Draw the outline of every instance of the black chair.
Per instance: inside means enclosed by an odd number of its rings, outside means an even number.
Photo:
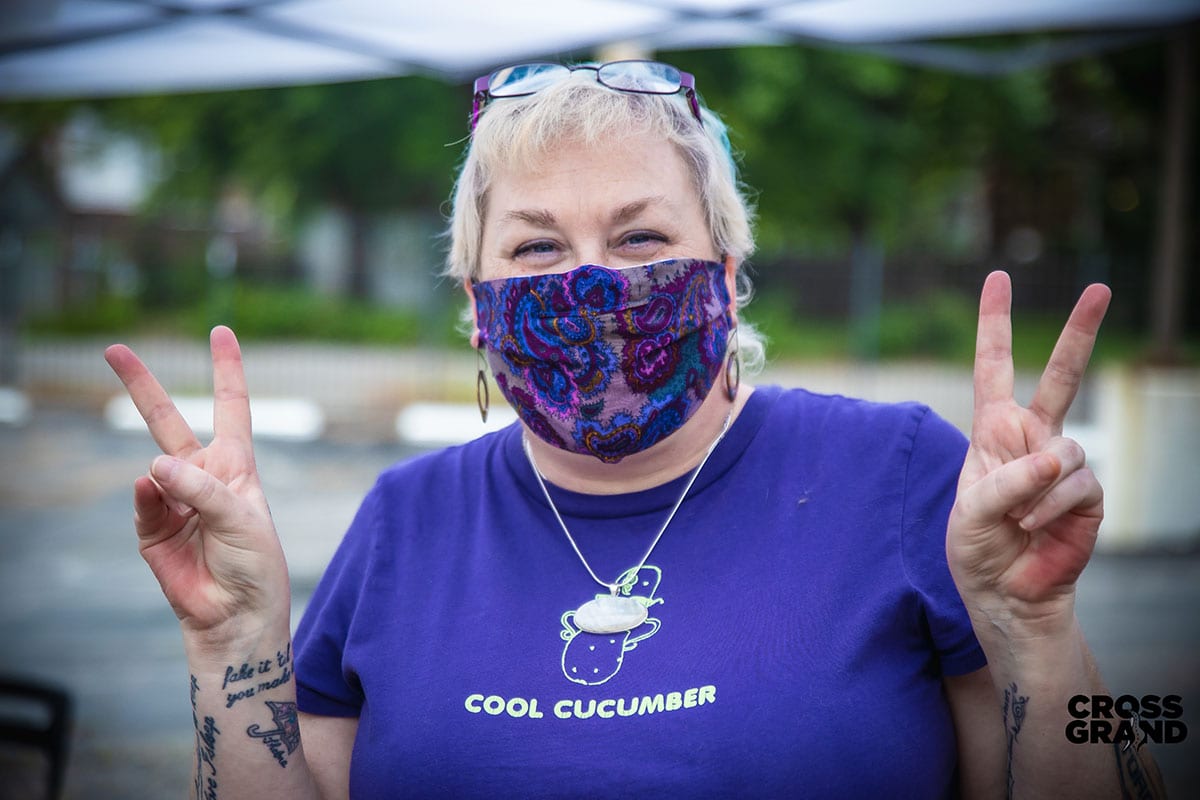
[[[32,750],[44,756],[47,768],[43,774],[35,777],[33,785],[44,787],[47,800],[56,800],[61,796],[66,770],[70,735],[72,704],[70,695],[62,689],[31,681],[7,676],[0,676],[0,748],[7,749]],[[0,777],[0,782],[8,782],[4,777]]]

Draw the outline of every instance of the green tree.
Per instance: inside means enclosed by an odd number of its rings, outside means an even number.
[[[1048,97],[1041,74],[1025,73],[1001,79],[978,79],[941,71],[912,67],[879,57],[843,51],[793,47],[759,47],[686,54],[706,98],[734,128],[734,145],[744,153],[744,177],[759,193],[762,247],[768,250],[841,250],[864,236],[889,247],[907,244],[922,230],[913,220],[960,185],[962,174],[999,146],[1029,154],[1032,134],[1049,120]]]
[[[366,241],[368,218],[371,212],[401,208],[437,208],[449,194],[452,173],[464,135],[468,91],[420,76],[385,80],[206,94],[127,98],[108,102],[100,108],[108,121],[139,131],[163,149],[168,170],[154,200],[160,205],[198,209],[192,213],[208,214],[224,189],[235,181],[287,219],[323,203],[343,209],[351,223],[351,294],[362,298],[367,294]]]
[[[1044,94],[1035,78],[983,82],[936,70],[911,68],[883,58],[851,52],[794,47],[771,47],[697,53],[694,71],[707,100],[720,110],[735,132],[734,144],[744,152],[744,179],[758,191],[760,245],[766,257],[779,253],[850,253],[851,306],[857,350],[871,356],[877,349],[885,251],[918,244],[940,246],[928,220],[937,218],[936,210],[961,188],[997,136],[1011,138],[1009,119],[1020,119],[1023,130],[1045,119]],[[1003,114],[1019,103],[1019,114]]]

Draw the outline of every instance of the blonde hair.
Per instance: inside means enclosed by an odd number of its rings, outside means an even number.
[[[750,299],[753,290],[742,266],[754,247],[752,231],[753,210],[740,184],[723,122],[708,109],[702,108],[703,126],[698,124],[682,94],[662,96],[614,91],[601,85],[590,70],[580,70],[531,96],[493,100],[481,115],[456,182],[449,230],[450,244],[446,273],[458,281],[479,279],[483,226],[491,181],[498,171],[516,166],[534,169],[542,157],[565,139],[596,147],[615,138],[644,134],[665,138],[677,148],[697,189],[711,239],[719,254],[733,257],[738,267],[736,307],[741,309]],[[764,361],[764,338],[746,322],[740,320],[738,338],[744,368],[752,375]]]

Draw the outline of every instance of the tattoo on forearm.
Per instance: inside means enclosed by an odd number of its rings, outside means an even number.
[[[1014,797],[1014,781],[1013,766],[1014,746],[1024,721],[1028,696],[1019,695],[1017,685],[1014,681],[1004,692],[1003,718],[1006,735],[1007,745],[1006,795],[1009,800]]]
[[[292,677],[291,643],[282,650],[277,652],[274,658],[262,660],[254,663],[245,662],[238,666],[231,665],[226,667],[222,688],[226,693],[226,708],[231,708],[239,701],[262,693],[286,684]]]
[[[1153,760],[1147,759],[1144,763],[1141,758],[1143,739],[1140,743],[1118,742],[1113,744],[1122,798],[1130,800],[1154,800],[1167,797],[1161,776]]]
[[[281,767],[287,767],[287,756],[292,754],[300,745],[300,735],[296,704],[291,702],[277,703],[265,700],[272,713],[276,729],[263,731],[257,723],[246,728],[248,737],[261,738]]]
[[[197,695],[199,691],[199,685],[195,675],[190,675],[190,690],[196,741],[196,760],[194,774],[194,792],[197,800],[217,800],[217,770],[215,765],[216,739],[220,732],[212,716],[205,716],[201,723],[197,710]]]

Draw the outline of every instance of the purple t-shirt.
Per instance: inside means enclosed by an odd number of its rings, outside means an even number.
[[[957,793],[955,738],[941,677],[972,672],[986,663],[945,563],[945,527],[965,449],[963,435],[921,405],[887,405],[770,387],[756,390],[695,483],[637,580],[650,619],[627,634],[580,633],[570,612],[598,592],[549,509],[523,453],[517,426],[386,470],[366,499],[304,614],[295,642],[300,709],[311,714],[360,717],[351,768],[352,797],[617,797],[674,796],[951,797]],[[549,488],[572,534],[598,576],[609,581],[637,564],[683,488],[687,477],[628,496],[593,496]]]

